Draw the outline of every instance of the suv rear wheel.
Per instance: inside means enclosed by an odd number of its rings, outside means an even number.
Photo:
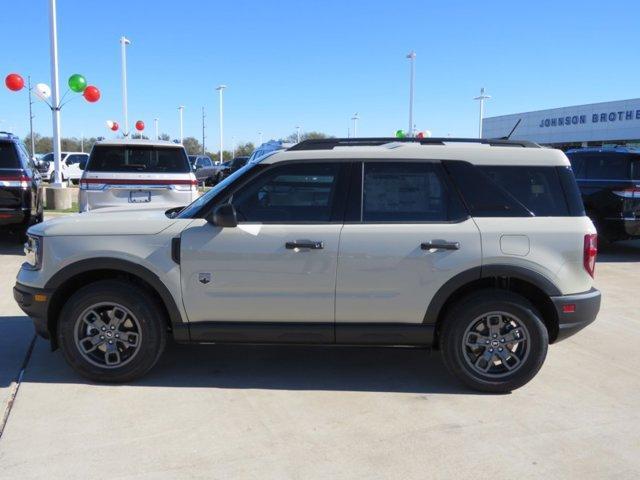
[[[441,337],[441,345],[446,366],[450,372],[466,385],[476,390],[497,393],[505,393],[521,387],[533,378],[540,369],[546,357],[548,345],[548,333],[539,314],[527,299],[511,292],[496,290],[484,290],[464,298],[448,312],[444,320]]]
[[[125,382],[142,376],[154,366],[163,351],[166,341],[164,316],[148,293],[130,282],[106,280],[93,283],[79,290],[66,302],[61,313],[58,328],[58,341],[67,362],[81,375],[94,381],[113,382]]]

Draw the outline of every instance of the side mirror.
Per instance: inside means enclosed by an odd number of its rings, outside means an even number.
[[[224,204],[217,207],[214,211],[212,215],[207,220],[213,225],[225,228],[232,228],[238,225],[237,217],[235,209],[232,204]]]

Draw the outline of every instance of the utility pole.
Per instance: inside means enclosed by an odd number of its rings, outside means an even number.
[[[35,155],[35,143],[33,131],[33,120],[34,116],[32,113],[32,103],[33,105],[32,96],[32,90],[31,85],[30,76],[28,76],[28,80],[29,102],[29,109],[30,127],[31,149],[31,153],[32,159]]]
[[[359,119],[359,118],[357,111],[351,119],[353,122],[353,134],[354,138],[357,138],[357,122]]]
[[[125,138],[129,136],[128,109],[127,84],[126,50],[126,46],[132,42],[124,36],[120,36],[121,52],[121,63],[122,95],[122,103],[124,123],[123,133]]]
[[[482,87],[480,91],[480,96],[473,98],[479,101],[479,123],[478,138],[482,138],[483,117],[483,113],[484,101],[491,98],[490,94],[486,96],[484,87]]]
[[[206,115],[205,114],[205,109],[203,105],[202,110],[202,155],[205,155],[205,119]]]
[[[416,54],[413,50],[406,56],[410,61],[410,88],[409,111],[409,123],[408,136],[413,137],[414,128],[413,117],[414,91],[415,67],[414,69],[415,63]]]

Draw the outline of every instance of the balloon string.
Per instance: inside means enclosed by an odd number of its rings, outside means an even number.
[[[59,109],[63,108],[62,107],[75,99],[79,97],[80,96],[72,96],[74,97],[70,97],[66,102],[60,104]]]
[[[70,91],[70,90],[68,87],[65,93],[64,93],[59,102],[61,103]]]

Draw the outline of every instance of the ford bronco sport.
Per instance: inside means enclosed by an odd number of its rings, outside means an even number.
[[[61,349],[68,363],[81,375],[97,381],[126,382],[144,374],[156,364],[168,337],[183,343],[236,343],[323,344],[431,347],[441,349],[447,369],[468,386],[481,391],[506,392],[524,385],[536,375],[545,360],[548,344],[564,339],[595,320],[600,304],[600,292],[593,288],[597,232],[585,212],[569,162],[562,152],[530,143],[501,140],[427,139],[379,139],[308,140],[246,165],[186,207],[169,209],[104,209],[51,220],[29,229],[28,258],[19,273],[13,295],[23,310],[32,317],[37,332]]]

